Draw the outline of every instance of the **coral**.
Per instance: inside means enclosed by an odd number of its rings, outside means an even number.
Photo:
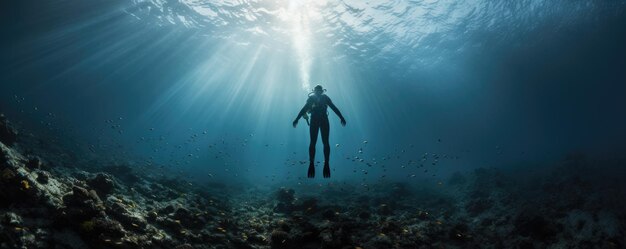
[[[23,190],[27,190],[30,189],[30,185],[28,181],[26,180],[21,180],[20,183],[21,187]]]

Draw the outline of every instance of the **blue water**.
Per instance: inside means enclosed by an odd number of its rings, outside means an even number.
[[[290,126],[313,86],[320,83],[347,119],[347,127],[341,127],[335,114],[330,112],[331,181],[374,182],[388,180],[416,181],[444,179],[452,172],[487,166],[504,167],[526,163],[543,163],[558,160],[574,150],[600,156],[620,154],[626,146],[626,1],[478,1],[355,1],[261,1],[150,0],[118,1],[26,1],[1,2],[0,27],[0,110],[49,143],[59,144],[84,158],[97,157],[146,169],[174,171],[200,181],[291,182],[330,180],[305,179],[309,137],[304,120],[295,129]],[[318,140],[317,161],[322,161],[322,143]]]

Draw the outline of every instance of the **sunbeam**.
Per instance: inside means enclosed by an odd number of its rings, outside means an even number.
[[[312,36],[309,25],[308,6],[298,0],[291,0],[288,10],[288,14],[282,15],[284,21],[290,22],[292,26],[291,31],[293,46],[298,58],[300,78],[302,88],[307,91],[311,90],[310,81],[310,73],[312,61],[313,59],[310,54],[313,49],[311,43]]]

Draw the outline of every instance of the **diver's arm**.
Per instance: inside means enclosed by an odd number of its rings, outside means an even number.
[[[309,108],[310,110],[310,104],[308,101],[303,107],[299,113],[295,120],[296,122],[306,113]]]
[[[311,109],[310,108],[310,101],[307,101],[307,102],[303,107],[296,118],[293,122],[293,126],[296,127],[297,123],[302,116],[306,114],[307,110]]]
[[[328,102],[327,103],[330,108],[336,113],[336,115],[340,118],[342,125],[345,125],[346,122],[345,119],[339,110],[334,104],[331,100],[332,99],[328,98]]]

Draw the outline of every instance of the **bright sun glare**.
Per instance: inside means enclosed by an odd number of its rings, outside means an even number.
[[[280,12],[279,17],[282,21],[287,22],[290,26],[291,35],[293,48],[297,56],[301,86],[305,91],[309,91],[311,88],[310,80],[311,66],[313,63],[313,58],[311,53],[315,50],[312,44],[312,35],[310,27],[312,21],[316,19],[320,18],[318,6],[324,5],[326,1],[316,1],[290,0],[286,10]]]

